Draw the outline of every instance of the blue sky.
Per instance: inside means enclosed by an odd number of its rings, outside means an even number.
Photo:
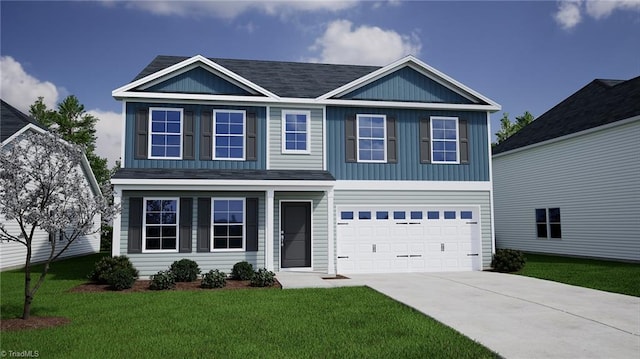
[[[385,65],[411,53],[444,73],[499,103],[512,119],[527,110],[537,117],[595,78],[629,79],[640,75],[640,0],[612,1],[470,1],[466,2],[400,1],[293,1],[267,2],[246,1],[188,2],[164,1],[131,1],[15,2],[2,0],[0,4],[2,99],[25,111],[39,95],[52,107],[70,93],[76,95],[91,113],[98,116],[98,154],[109,157],[111,164],[119,156],[121,104],[111,97],[111,91],[127,83],[157,55],[201,55],[209,57]],[[502,112],[492,115],[493,132],[497,131]]]

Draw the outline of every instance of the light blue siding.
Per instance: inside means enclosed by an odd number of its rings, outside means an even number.
[[[472,104],[473,102],[466,98],[429,78],[408,66],[340,97],[344,99],[375,100],[416,102],[439,103],[464,104]]]
[[[197,67],[193,69],[173,77],[167,80],[152,86],[144,90],[150,92],[185,93],[194,93],[220,95],[249,95],[249,92],[230,82],[200,67]]]
[[[266,169],[266,108],[262,107],[232,106],[177,105],[173,104],[127,103],[126,114],[125,139],[125,158],[124,163],[126,168],[154,168],[177,169]],[[195,160],[180,160],[134,159],[135,116],[137,111],[140,109],[149,107],[161,107],[182,108],[186,111],[194,111],[194,118]],[[257,116],[257,161],[199,160],[200,137],[201,130],[200,125],[201,112],[211,112],[215,109],[222,109],[245,110],[248,112],[255,112]]]
[[[327,120],[327,169],[339,180],[417,180],[440,181],[489,181],[489,155],[487,125],[487,114],[483,112],[441,111],[389,109],[351,108],[328,107],[326,112]],[[345,117],[359,113],[364,114],[385,114],[396,118],[398,153],[398,163],[346,163],[345,158]],[[455,116],[462,120],[467,120],[469,132],[469,164],[421,164],[419,146],[419,123],[421,118],[428,118],[432,116]]]
[[[323,113],[322,109],[302,109],[298,108],[294,109],[277,107],[270,107],[269,138],[269,169],[323,170],[323,145],[322,141],[323,135]],[[310,154],[302,154],[282,153],[282,143],[283,139],[282,126],[282,110],[291,110],[310,111],[311,116],[310,121]]]

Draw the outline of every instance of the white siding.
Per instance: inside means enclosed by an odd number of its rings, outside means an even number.
[[[322,142],[323,136],[323,113],[322,109],[287,108],[271,107],[269,117],[269,132],[268,136],[269,144],[269,169],[319,170],[323,170],[323,146]],[[282,153],[282,141],[283,137],[282,130],[282,110],[298,110],[311,112],[310,127],[310,142],[311,150],[310,154],[298,154]]]
[[[360,191],[348,190],[336,190],[334,202],[336,207],[343,206],[368,205],[396,205],[419,206],[475,206],[480,208],[481,244],[482,247],[481,260],[483,268],[489,268],[492,257],[491,219],[490,198],[490,191],[419,191],[399,190],[377,191],[364,190]],[[397,186],[400,185],[396,182],[389,186]],[[335,215],[339,215],[336,210]]]
[[[534,252],[640,261],[640,120],[498,157],[493,159],[496,239],[498,248],[513,248]],[[560,208],[562,239],[536,239],[535,208]]]

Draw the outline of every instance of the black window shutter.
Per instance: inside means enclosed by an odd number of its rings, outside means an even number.
[[[345,120],[345,148],[346,162],[357,162],[357,132],[356,125],[357,127],[356,115],[352,114],[347,116]]]
[[[212,111],[202,111],[200,118],[200,149],[199,147],[200,160],[212,160],[213,142],[213,128]]]
[[[397,132],[396,121],[395,117],[387,116],[386,122],[387,130],[387,140],[386,138],[387,146],[387,163],[398,163],[397,154]]]
[[[257,161],[257,118],[256,113],[252,112],[247,112],[246,115],[246,161]]]
[[[197,231],[197,252],[210,252],[211,234],[211,198],[198,198]]]
[[[140,197],[133,197],[129,199],[129,223],[128,228],[127,251],[129,253],[142,253],[142,243],[143,203],[143,199]]]
[[[246,201],[246,251],[258,251],[258,205],[259,201],[258,198],[247,198]]]
[[[179,208],[180,212],[179,225],[179,253],[188,253],[192,252],[192,226],[193,198],[180,198],[180,204]]]
[[[431,163],[430,138],[430,119],[426,118],[420,119],[419,132],[419,141],[420,163]]]
[[[194,113],[191,111],[185,111],[183,121],[183,159],[187,160],[191,160],[195,159],[194,148],[195,144],[194,133]]]
[[[148,141],[148,121],[149,113],[147,108],[143,109],[139,109],[136,113],[135,122],[135,140],[134,159],[147,159]]]
[[[460,163],[465,164],[469,164],[469,150],[468,129],[468,125],[467,120],[459,120],[458,127],[459,125],[459,139],[460,159]]]

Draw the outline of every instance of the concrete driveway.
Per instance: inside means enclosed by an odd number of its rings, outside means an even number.
[[[366,285],[449,326],[507,358],[640,358],[640,298],[610,293],[520,276],[488,272],[457,272],[453,273],[431,273],[352,275],[347,279],[322,280],[318,275],[307,283],[312,287],[326,287],[350,285]],[[286,289],[288,279],[296,275],[277,276]],[[303,284],[302,277],[291,283]]]

